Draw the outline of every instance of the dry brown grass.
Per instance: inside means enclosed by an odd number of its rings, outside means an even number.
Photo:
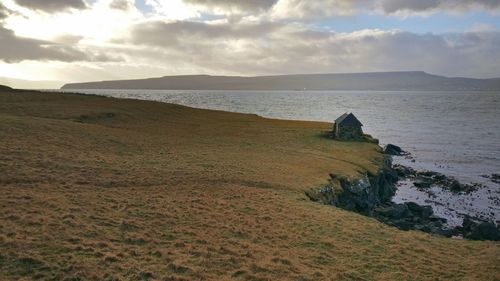
[[[67,94],[0,93],[0,279],[107,280],[290,280],[499,280],[500,250],[498,242],[485,242],[454,240],[416,232],[403,232],[363,216],[308,201],[302,191],[325,182],[330,172],[354,177],[364,170],[377,171],[382,159],[379,148],[372,144],[337,142],[322,138],[320,132],[330,126],[325,123],[273,120],[251,115],[202,110],[167,104]]]

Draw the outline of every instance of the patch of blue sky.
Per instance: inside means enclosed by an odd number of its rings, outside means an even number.
[[[135,0],[135,6],[141,11],[145,14],[148,14],[153,12],[153,8],[150,5],[146,4],[146,0]]]
[[[330,30],[338,32],[350,32],[365,29],[370,29],[391,30],[395,29],[415,33],[440,33],[461,32],[468,31],[479,28],[488,28],[500,30],[500,16],[496,16],[485,12],[472,12],[466,14],[456,15],[445,13],[438,13],[428,16],[420,16],[402,17],[382,15],[362,14],[350,17],[336,17],[324,20],[318,21],[313,25],[319,29]]]
[[[151,15],[154,11],[152,6],[147,4],[145,0],[135,0],[135,4],[136,8],[146,15]],[[205,13],[203,12],[199,14],[199,17],[193,18],[188,20],[197,21],[209,21],[222,19],[225,17],[222,15],[216,15],[209,13]]]

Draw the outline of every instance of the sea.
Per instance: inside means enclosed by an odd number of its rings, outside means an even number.
[[[461,225],[464,214],[500,222],[500,185],[486,177],[495,173],[500,174],[500,92],[463,91],[453,92],[407,91],[228,91],[172,90],[71,90],[64,91],[115,97],[157,101],[185,105],[191,107],[257,114],[264,117],[283,119],[333,122],[337,117],[346,112],[353,112],[363,124],[363,131],[380,140],[381,145],[391,143],[399,146],[411,154],[413,160],[402,157],[394,157],[392,161],[421,170],[432,170],[454,177],[463,183],[477,183],[482,185],[477,191],[467,194],[455,194],[437,187],[432,187],[430,192],[419,191],[410,181],[403,181],[398,184],[398,190],[393,199],[397,203],[411,201],[424,205],[431,205],[437,215],[447,218],[449,226]]]

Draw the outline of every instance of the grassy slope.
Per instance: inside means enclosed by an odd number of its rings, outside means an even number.
[[[325,182],[330,172],[354,176],[365,170],[376,171],[383,156],[374,144],[335,142],[321,137],[320,132],[330,127],[325,123],[272,120],[250,115],[196,109],[160,103],[66,94],[0,93],[0,279],[79,277],[83,279],[204,279],[215,280],[239,278],[244,280],[281,279],[313,280],[334,278],[358,280],[414,279],[419,280],[499,280],[500,244],[493,242],[460,241],[414,232],[403,232],[359,215],[308,201],[302,191]]]

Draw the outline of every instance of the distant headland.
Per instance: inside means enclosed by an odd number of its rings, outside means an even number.
[[[422,71],[404,71],[402,72],[380,72],[358,73],[328,74],[305,74],[245,77],[241,76],[183,75],[141,79],[104,81],[65,84],[61,89],[160,89],[183,90],[363,90],[396,91],[500,91],[500,78],[481,79],[457,77],[453,78],[429,74]]]

